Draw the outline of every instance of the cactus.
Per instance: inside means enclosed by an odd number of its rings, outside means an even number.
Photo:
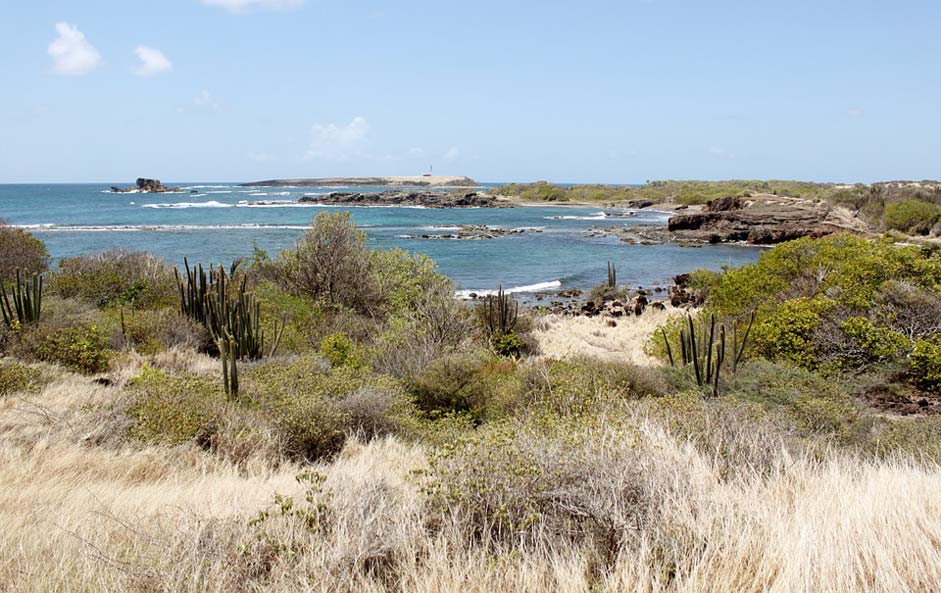
[[[225,394],[228,398],[233,399],[237,398],[239,391],[238,369],[236,343],[232,337],[226,334],[219,343],[220,356],[222,363],[223,385]]]
[[[611,288],[616,288],[617,282],[617,276],[616,267],[613,263],[609,261],[608,264],[608,271],[607,275],[608,277],[607,282],[607,286]]]
[[[496,295],[488,295],[484,307],[484,314],[487,327],[490,336],[508,335],[512,333],[515,329],[518,317],[518,305],[515,299],[510,295],[504,292],[501,285]]]
[[[12,305],[5,287],[0,287],[0,310],[4,323],[12,330],[23,326],[28,323],[36,322],[40,319],[43,287],[43,276],[34,274],[31,278],[21,278],[20,271],[17,269],[15,282],[12,288]]]
[[[216,269],[210,266],[208,276],[201,265],[189,268],[188,260],[184,259],[186,270],[185,282],[180,276],[179,272],[175,270],[180,296],[181,313],[205,326],[219,347],[220,354],[230,339],[234,344],[236,359],[257,359],[263,355],[264,337],[260,325],[261,314],[260,305],[246,287],[246,278],[242,278],[236,291],[229,290],[231,280],[221,265]],[[238,266],[234,263],[231,270],[236,271]]]
[[[712,397],[719,397],[719,379],[723,367],[726,363],[727,335],[725,324],[720,324],[716,336],[716,315],[710,315],[708,335],[704,324],[698,329],[691,315],[687,315],[686,329],[681,329],[679,335],[682,367],[691,367],[697,383],[700,387],[712,388]],[[753,311],[741,342],[737,341],[737,328],[732,325],[732,341],[731,345],[732,363],[732,374],[736,373],[744,353],[749,334],[755,318]],[[677,366],[666,330],[660,329],[665,344],[668,358],[671,366]]]

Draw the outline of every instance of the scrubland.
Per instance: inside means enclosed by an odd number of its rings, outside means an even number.
[[[428,259],[397,252],[370,252],[348,218],[323,215],[296,248],[270,257],[264,254],[213,273],[213,291],[192,301],[187,278],[146,255],[114,252],[72,260],[45,274],[38,317],[11,310],[0,336],[0,589],[14,591],[216,591],[685,591],[937,591],[941,586],[941,327],[941,255],[932,249],[843,236],[783,243],[746,268],[692,275],[703,307],[618,324],[638,332],[604,342],[605,350],[640,349],[624,356],[593,356],[557,345],[550,322],[503,296],[471,305],[452,299],[453,289]],[[25,246],[17,270],[45,272],[44,252],[21,231],[0,228]],[[2,279],[9,301],[27,289],[9,272]],[[227,311],[226,323],[200,318],[205,306]]]

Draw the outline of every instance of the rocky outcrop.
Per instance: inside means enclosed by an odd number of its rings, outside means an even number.
[[[769,195],[760,195],[749,198],[729,197],[719,198],[708,203],[702,211],[682,214],[671,217],[668,222],[668,229],[675,238],[713,243],[728,242],[745,242],[753,244],[774,244],[807,236],[818,237],[842,231],[864,233],[868,231],[867,225],[845,209],[822,202]]]
[[[138,178],[136,181],[136,187],[132,188],[120,188],[112,185],[111,191],[115,193],[155,193],[178,192],[180,188],[173,188],[164,186],[158,179]]]
[[[432,240],[470,240],[493,239],[500,237],[511,235],[520,235],[528,233],[540,233],[544,230],[539,227],[523,227],[507,229],[501,227],[497,227],[482,225],[460,225],[450,232],[436,233],[426,233],[411,235],[404,235],[402,238]]]
[[[495,208],[512,207],[512,204],[489,195],[475,192],[420,190],[407,191],[403,190],[390,190],[377,193],[339,192],[321,196],[304,196],[298,201],[302,203],[315,203],[331,205],[370,206],[418,206],[430,208]]]
[[[440,176],[425,175],[421,176],[387,177],[326,178],[300,179],[275,179],[241,184],[242,187],[281,187],[285,186],[306,187],[480,187],[479,183],[466,176]]]

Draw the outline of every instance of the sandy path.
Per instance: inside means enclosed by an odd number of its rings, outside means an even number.
[[[574,317],[558,315],[548,315],[537,320],[534,335],[543,357],[561,359],[581,355],[586,355],[609,360],[620,360],[644,366],[654,366],[660,362],[644,353],[644,346],[654,331],[664,322],[684,311],[667,306],[666,310],[649,309],[641,316],[627,316],[615,319],[610,317]],[[617,324],[614,328],[608,325],[608,320],[614,320]]]

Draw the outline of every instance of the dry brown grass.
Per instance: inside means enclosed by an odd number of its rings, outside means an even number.
[[[414,472],[427,466],[425,448],[391,439],[350,443],[335,460],[314,468],[325,476],[322,493],[313,495],[313,505],[322,504],[316,529],[309,529],[294,516],[275,512],[257,528],[248,521],[270,505],[276,492],[294,496],[297,508],[306,508],[296,466],[282,464],[274,471],[263,462],[236,465],[192,447],[145,446],[113,436],[89,440],[88,430],[108,414],[119,393],[116,388],[98,386],[83,377],[65,376],[38,393],[0,399],[0,590],[22,592],[179,592],[326,591],[491,592],[495,591],[780,592],[865,592],[938,591],[941,586],[941,468],[900,460],[874,462],[833,454],[826,462],[790,457],[781,450],[770,469],[737,471],[731,477],[701,443],[695,445],[662,428],[663,419],[637,416],[637,432],[628,444],[614,431],[600,431],[597,450],[615,461],[633,449],[632,459],[656,459],[643,465],[656,507],[640,528],[625,526],[624,546],[603,565],[589,544],[546,538],[531,546],[481,547],[456,524],[436,520],[421,488],[426,480]],[[619,475],[617,467],[589,474],[588,480]],[[271,542],[285,544],[296,554],[279,553]]]

